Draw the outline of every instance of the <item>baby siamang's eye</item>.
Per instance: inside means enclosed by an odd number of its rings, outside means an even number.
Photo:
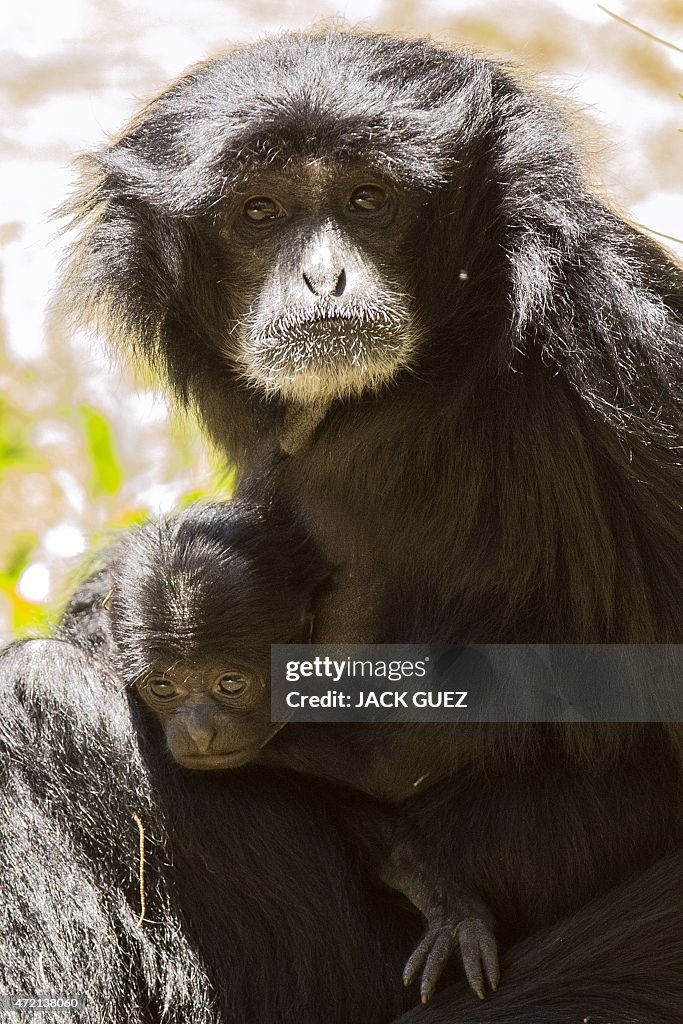
[[[349,205],[354,211],[362,213],[376,213],[383,209],[390,200],[387,194],[380,186],[368,184],[369,185],[363,185],[354,190],[349,199]]]
[[[218,681],[218,688],[221,693],[230,696],[238,696],[244,693],[247,689],[249,685],[249,680],[244,675],[234,672],[232,673],[227,673],[221,676]]]
[[[178,695],[179,691],[175,684],[164,677],[159,676],[157,677],[151,677],[146,683],[147,688],[152,695],[157,699],[162,700],[169,700],[174,698]]]
[[[262,223],[274,220],[286,216],[285,212],[281,205],[274,199],[263,196],[258,197],[253,197],[244,204],[243,211],[244,216],[249,220],[256,223]]]

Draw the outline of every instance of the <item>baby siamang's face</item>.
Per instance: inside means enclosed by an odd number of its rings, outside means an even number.
[[[188,768],[210,770],[233,768],[251,761],[280,727],[270,722],[270,691],[268,682],[269,666],[257,667],[230,663],[205,665],[200,668],[158,661],[136,683],[136,690],[161,723],[170,753],[178,763]]]

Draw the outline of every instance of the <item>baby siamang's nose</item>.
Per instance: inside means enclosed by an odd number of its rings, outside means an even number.
[[[205,716],[197,715],[189,715],[184,723],[187,734],[189,738],[196,748],[198,753],[208,753],[215,735],[215,730]]]

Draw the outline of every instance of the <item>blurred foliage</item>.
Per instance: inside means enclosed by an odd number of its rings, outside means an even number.
[[[94,498],[116,494],[120,488],[123,476],[123,469],[117,453],[114,431],[104,416],[93,408],[83,405],[80,409],[84,429],[86,450],[91,467],[90,492]]]
[[[62,382],[72,395],[62,395],[55,378],[46,389],[40,372],[33,364],[14,366],[0,351],[0,384],[5,392],[0,399],[0,515],[4,528],[0,536],[0,637],[42,635],[49,630],[61,605],[88,563],[81,552],[88,546],[95,550],[109,543],[115,531],[136,524],[158,511],[208,498],[230,498],[235,488],[234,472],[206,452],[199,441],[197,428],[185,416],[168,412],[161,400],[152,423],[138,424],[129,416],[124,430],[116,409],[116,395],[106,392],[101,406],[78,400],[80,389],[74,367],[67,367]],[[61,526],[69,542],[65,545],[50,531]],[[126,396],[137,395],[131,382],[123,386]]]
[[[7,398],[0,397],[0,484],[7,470],[11,467],[37,468],[40,462],[30,443],[28,436],[30,425],[30,418],[11,406]]]
[[[11,623],[14,631],[20,634],[27,629],[36,630],[40,624],[44,611],[40,605],[23,599],[18,590],[18,584],[23,571],[29,564],[32,554],[38,543],[38,537],[32,534],[17,533],[12,539],[12,543],[6,562],[0,574],[0,591],[11,608]]]

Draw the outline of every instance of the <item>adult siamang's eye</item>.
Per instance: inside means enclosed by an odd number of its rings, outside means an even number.
[[[389,198],[386,192],[378,186],[374,185],[363,185],[354,190],[350,197],[349,204],[353,210],[363,213],[368,212],[372,213],[380,211],[387,205]]]
[[[178,689],[174,683],[167,679],[159,676],[150,678],[146,684],[148,690],[156,699],[163,700],[169,700],[175,698],[179,693]]]
[[[267,197],[253,197],[244,204],[243,211],[244,216],[249,220],[256,223],[261,223],[274,220],[285,216],[285,212],[280,204],[274,199]]]
[[[249,681],[247,677],[236,672],[228,673],[221,676],[218,681],[218,690],[223,694],[230,696],[237,696],[241,695],[248,689]]]

